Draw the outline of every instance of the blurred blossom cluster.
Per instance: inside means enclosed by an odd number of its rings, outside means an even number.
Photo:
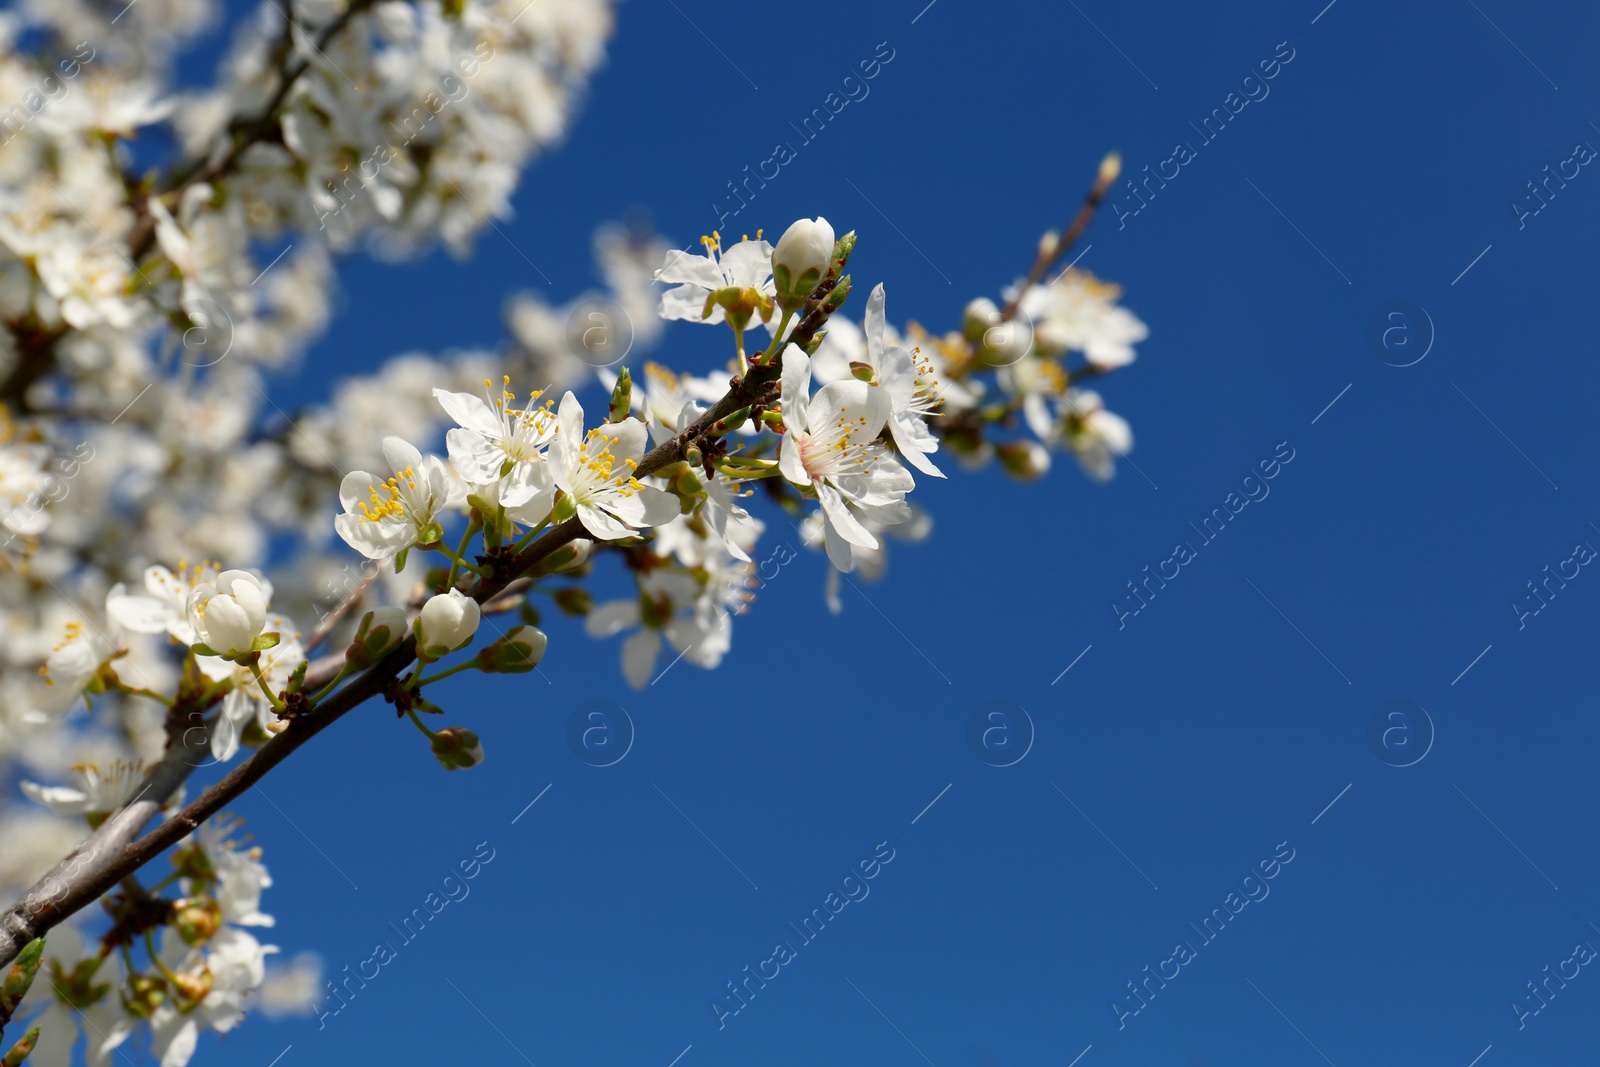
[[[20,791],[0,801],[0,887],[13,900],[141,790],[148,770],[200,736],[207,766],[247,756],[369,678],[448,771],[476,766],[485,747],[470,728],[434,726],[433,682],[456,672],[525,673],[547,654],[544,615],[553,608],[595,639],[621,638],[621,673],[640,688],[677,658],[711,669],[731,652],[734,619],[752,605],[760,540],[773,520],[793,523],[826,561],[825,597],[836,612],[839,573],[882,574],[888,536],[921,541],[934,524],[910,496],[919,484],[993,461],[1015,478],[1037,479],[1066,451],[1095,479],[1110,478],[1133,436],[1085,382],[1131,363],[1146,331],[1113,286],[1075,268],[1049,275],[1072,239],[1047,233],[1032,271],[993,299],[972,300],[945,334],[890,320],[885,286],[857,287],[845,270],[856,239],[819,218],[796,221],[778,239],[703,237],[698,251],[675,250],[643,229],[601,225],[592,245],[601,287],[560,304],[526,293],[507,299],[505,343],[491,350],[398,354],[370,375],[342,380],[324,403],[285,413],[268,396],[268,375],[290,372],[328,324],[340,255],[414,258],[439,245],[460,256],[492,219],[505,219],[523,167],[562,134],[613,25],[607,0],[269,0],[234,27],[211,88],[177,88],[175,58],[222,14],[210,0],[146,0],[123,7],[80,0],[27,0],[0,17],[0,751]],[[128,1040],[148,1045],[164,1067],[187,1063],[204,1031],[226,1032],[254,1005],[271,1014],[294,1010],[317,979],[304,959],[268,983],[260,896],[272,879],[234,820],[206,820],[151,885],[125,878],[90,922],[87,911],[52,932],[27,1004],[42,1031],[30,1063],[65,1063],[79,1039],[97,1064]],[[716,328],[708,372],[677,371],[643,360],[672,319]],[[633,595],[595,604],[584,582],[607,559],[633,577]],[[169,134],[174,158],[152,168],[134,140]],[[514,623],[479,643],[480,622],[502,616]]]

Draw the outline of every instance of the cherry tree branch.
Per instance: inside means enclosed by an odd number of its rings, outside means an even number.
[[[374,665],[306,714],[289,720],[285,729],[174,815],[141,838],[138,833],[195,768],[195,757],[206,753],[206,731],[169,729],[169,750],[151,771],[135,800],[115,813],[19,900],[0,914],[0,968],[10,964],[27,944],[83,908],[194,831],[323,730],[388,687],[415,660],[415,638],[409,636]],[[781,346],[788,343],[809,347],[840,302],[835,292],[848,250],[813,297],[807,314],[786,341],[770,344],[771,354],[742,377],[734,377],[726,394],[687,429],[652,449],[641,460],[634,476],[644,478],[682,460],[691,443],[713,439],[712,428],[728,416],[766,398],[782,373]],[[575,540],[591,536],[576,516],[550,529],[501,566],[493,578],[477,578],[462,591],[481,603],[493,600],[557,550]],[[320,658],[306,673],[306,689],[313,690],[336,677],[344,658],[340,655]]]
[[[1072,222],[1064,234],[1057,237],[1050,235],[1041,243],[1037,256],[1027,278],[1001,312],[999,321],[1003,323],[1011,320],[1019,310],[1022,298],[1065,254],[1083,234],[1092,220],[1111,185],[1120,174],[1121,166],[1120,156],[1113,154],[1107,156],[1102,162],[1095,180]]]
[[[179,196],[193,185],[222,177],[235,169],[242,155],[252,146],[276,135],[279,125],[279,112],[294,86],[312,65],[308,58],[294,59],[293,34],[302,33],[318,54],[356,17],[375,5],[376,0],[352,0],[347,9],[324,26],[314,37],[294,24],[292,15],[287,15],[283,35],[273,46],[280,79],[266,105],[253,115],[236,117],[228,126],[226,147],[221,143],[210,153],[177,166],[150,196]],[[12,328],[17,337],[19,358],[0,384],[0,404],[24,410],[28,390],[56,367],[56,344],[66,331],[29,331]],[[146,198],[136,198],[133,208],[138,217],[128,237],[129,260],[136,265],[155,245],[155,220]]]

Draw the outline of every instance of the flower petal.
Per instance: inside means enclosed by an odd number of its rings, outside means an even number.
[[[504,433],[504,425],[500,414],[492,408],[484,398],[469,393],[451,392],[436,387],[432,392],[446,412],[460,427],[494,439],[500,438]]]

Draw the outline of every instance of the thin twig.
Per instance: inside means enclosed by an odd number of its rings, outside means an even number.
[[[195,748],[185,732],[149,777],[137,800],[111,817],[17,902],[0,914],[0,968],[12,962],[25,945],[80,909],[88,906],[123,879],[180,841],[329,725],[382,691],[415,659],[415,638],[411,636],[308,714],[290,719],[286,728],[180,811],[140,838],[137,833],[192,770],[191,753],[205,750],[203,737]],[[782,374],[781,349],[742,378],[734,378],[727,393],[687,429],[651,450],[640,462],[634,476],[644,478],[682,459],[689,443],[707,436],[711,426],[759,398]],[[480,603],[491,601],[558,549],[575,540],[591,536],[576,516],[547,531],[511,560],[505,580],[476,579],[462,590]],[[804,318],[788,340],[805,347],[825,325],[830,313],[818,305]],[[307,689],[335,677],[342,656],[325,656],[306,672]]]
[[[1110,186],[1120,174],[1120,157],[1113,153],[1104,159],[1095,180],[1077,214],[1065,233],[1052,243],[1042,243],[1033,266],[1027,278],[1001,312],[1000,323],[1008,322],[1015,316],[1025,293],[1042,279],[1048,272],[1075,244],[1089,225]]]

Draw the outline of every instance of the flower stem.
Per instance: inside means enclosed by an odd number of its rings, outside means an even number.
[[[257,661],[251,661],[249,667],[275,711],[282,711],[285,705],[271,689]]]
[[[151,960],[155,967],[167,981],[173,985],[175,990],[179,985],[180,980],[161,960],[155,947],[151,931],[147,929],[143,936],[144,943]]]
[[[414,709],[407,708],[407,714],[411,720],[424,735],[428,737],[431,741],[435,735],[434,731],[430,730],[418,717]]]
[[[447,587],[453,587],[459,574],[460,567],[464,565],[462,558],[472,538],[482,526],[478,523],[474,522],[469,524],[452,559],[452,565],[447,582]]]
[[[784,343],[784,334],[794,314],[792,310],[785,310],[773,335],[773,339],[763,357],[762,365],[770,364],[773,355],[778,346]]]
[[[539,534],[547,528],[551,521],[551,517],[547,517],[524,533],[512,547],[513,552],[520,553]]]
[[[153,895],[158,893],[162,890],[176,881],[183,876],[183,872],[179,870],[171,873],[161,880],[150,887],[148,891]]]
[[[463,671],[474,668],[476,664],[472,658],[461,663],[426,677],[420,678],[416,684],[417,688],[440,680]]]
[[[746,359],[743,328],[730,322],[735,334],[739,371],[742,376],[748,372],[748,363]]]
[[[325,686],[314,695],[311,700],[313,707],[334,690],[352,671],[351,666],[347,661],[341,668],[338,674]]]
[[[175,701],[171,698],[162,695],[149,689],[129,686],[119,681],[114,687],[128,694],[146,697],[157,701],[169,708],[174,706]]]

